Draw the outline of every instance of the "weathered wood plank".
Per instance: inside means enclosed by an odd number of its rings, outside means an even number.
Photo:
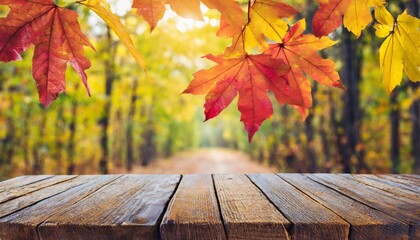
[[[54,177],[51,175],[34,175],[30,176],[21,176],[3,181],[0,182],[0,192],[4,191],[8,189],[11,189],[23,186],[49,178]]]
[[[408,178],[410,178],[419,182],[420,182],[420,175],[410,174],[404,174],[400,175],[400,176]]]
[[[51,217],[37,228],[41,239],[84,239],[97,240],[116,239],[154,239],[158,238],[158,230],[159,222],[170,199],[180,179],[180,175],[124,175],[92,194],[82,200]]]
[[[0,191],[0,203],[2,203],[36,191],[68,180],[69,179],[74,177],[64,176],[52,176],[54,177],[44,178],[33,177],[32,183],[19,186],[5,188],[4,191]],[[23,182],[31,181],[29,178],[28,180],[27,180]]]
[[[386,239],[393,240],[408,239],[409,226],[396,219],[389,216],[378,210],[371,208],[340,193],[316,182],[301,174],[279,174],[280,177],[293,185],[309,196],[334,212],[351,224],[349,239],[360,240],[379,240]]]
[[[229,174],[213,175],[213,176],[222,216],[228,239],[289,239],[289,235],[288,231],[291,227],[290,223],[268,200],[250,180],[244,175]]]
[[[317,202],[310,198],[299,190],[285,181],[275,174],[248,174],[249,177],[281,212],[293,225],[291,231],[292,239],[317,239],[330,240],[347,239],[350,225],[337,215]]]
[[[185,239],[226,239],[225,231],[220,214],[217,200],[211,175],[184,175],[173,198],[172,199],[166,212],[160,227],[161,238],[170,240]]]
[[[418,182],[412,178],[406,177],[402,175],[385,175],[379,174],[381,175],[375,175],[379,178],[386,182],[390,182],[396,184],[398,184],[398,187],[406,189],[412,191],[416,193],[420,193],[420,182]]]
[[[379,187],[374,187],[365,183],[361,181],[357,181],[351,174],[313,174],[313,176],[327,177],[327,179],[335,179],[339,182],[345,183],[349,186],[357,187],[358,188],[380,196],[392,199],[392,200],[400,202],[402,205],[406,205],[410,209],[417,210],[420,214],[420,209],[417,209],[417,207],[420,203],[415,197],[415,199],[405,194],[399,194],[392,191],[388,191]]]
[[[420,239],[420,207],[419,194],[420,182],[417,175],[335,175],[265,174],[227,175],[188,175],[184,177],[168,207],[162,225],[160,221],[180,179],[179,175],[67,176],[25,176],[0,182],[0,226],[0,239],[130,239],[227,239],[255,239],[290,238],[288,231],[293,239],[340,239],[346,236],[341,227],[347,222],[351,224],[349,238],[354,239]],[[336,227],[330,229],[332,223]]]
[[[396,218],[410,225],[409,236],[414,239],[420,239],[420,202],[409,201],[408,199],[399,198],[389,193],[366,185],[356,181],[353,181],[341,175],[325,174],[309,174],[308,177],[335,190],[356,200]]]
[[[79,185],[46,199],[25,208],[3,218],[0,218],[0,239],[16,240],[23,239],[38,239],[37,226],[39,225],[55,214],[65,209],[81,200],[115,179],[120,175],[104,175],[102,176],[80,176],[74,179],[73,184],[77,181]]]
[[[413,192],[400,187],[396,184],[390,181],[381,181],[381,179],[373,175],[343,175],[348,178],[352,178],[362,183],[370,186],[376,188],[383,190],[392,194],[400,198],[410,199],[416,202],[420,202],[420,194],[416,193]]]
[[[39,190],[33,191],[29,193],[2,203],[0,205],[0,217],[3,217],[24,208],[43,200],[62,192],[66,191],[68,189],[73,187],[79,183],[72,180],[78,176],[55,176],[54,180],[56,184],[52,185],[44,186],[41,185]]]

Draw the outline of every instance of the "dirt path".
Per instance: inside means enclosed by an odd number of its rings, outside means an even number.
[[[215,148],[211,149],[202,149],[180,153],[168,159],[160,159],[152,163],[146,167],[136,166],[131,173],[144,173],[167,174],[181,174],[204,173],[265,173],[274,172],[274,169],[263,166],[254,161],[251,161],[249,157],[244,153],[226,149]],[[120,173],[124,171],[118,170],[113,173]]]

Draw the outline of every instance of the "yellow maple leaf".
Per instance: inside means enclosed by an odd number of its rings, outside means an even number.
[[[286,33],[288,29],[288,24],[282,20],[283,17],[287,17],[294,16],[297,12],[296,10],[287,4],[280,1],[266,0],[256,0],[252,5],[249,10],[249,21],[248,26],[252,32],[255,38],[263,47],[266,43],[266,38],[281,43],[283,38]]]
[[[371,7],[383,5],[385,1],[381,0],[353,0],[349,5],[344,15],[344,19],[343,21],[346,28],[353,33],[358,37],[361,35],[361,31],[370,23],[372,22],[372,19],[370,9]]]
[[[374,27],[376,30],[376,35],[382,38],[387,37],[380,48],[380,66],[383,79],[387,92],[390,93],[396,86],[400,84],[402,77],[402,71],[404,70],[411,81],[416,82],[420,82],[420,19],[408,15],[406,11],[399,15],[396,21],[384,5],[375,9],[375,17],[377,22]]]
[[[225,50],[225,56],[239,56],[245,53],[251,53],[255,50],[261,52],[268,49],[267,39],[273,41],[280,43],[283,41],[283,38],[287,32],[289,27],[287,23],[282,18],[295,16],[298,12],[298,11],[289,5],[279,0],[256,0],[249,6],[248,19],[247,24],[243,27],[241,32],[233,35],[233,44]]]

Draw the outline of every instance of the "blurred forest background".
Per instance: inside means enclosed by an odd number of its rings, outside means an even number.
[[[372,27],[368,27],[358,40],[343,28],[330,36],[341,42],[322,54],[337,61],[343,83],[347,87],[345,91],[322,86],[312,81],[314,105],[308,118],[303,123],[298,112],[289,106],[274,106],[275,112],[271,120],[266,121],[251,143],[247,142],[247,135],[239,118],[239,114],[234,103],[217,118],[205,123],[203,111],[204,96],[179,95],[187,86],[195,71],[212,65],[200,57],[208,53],[219,54],[227,45],[229,41],[215,36],[219,22],[217,12],[207,11],[204,23],[180,18],[169,12],[151,34],[147,24],[132,11],[126,14],[127,1],[114,1],[113,7],[132,34],[133,39],[148,63],[148,78],[113,34],[98,18],[80,6],[75,6],[80,13],[80,24],[97,50],[85,49],[93,65],[88,73],[92,97],[88,96],[77,74],[68,68],[67,94],[63,94],[49,108],[44,109],[39,103],[35,82],[31,75],[31,48],[24,56],[22,61],[10,63],[0,63],[0,180],[24,174],[80,174],[113,172],[117,169],[129,171],[137,165],[145,166],[183,151],[202,148],[229,148],[246,153],[256,162],[281,172],[419,173],[420,169],[420,84],[409,83],[407,79],[389,96],[382,85],[379,64],[378,49],[383,40],[376,38]],[[419,17],[419,4],[417,0],[389,1],[391,11],[398,14],[408,7],[410,14]],[[313,0],[286,1],[303,12],[301,16],[307,16],[308,26],[316,6]],[[7,9],[0,8],[1,17],[5,16]]]

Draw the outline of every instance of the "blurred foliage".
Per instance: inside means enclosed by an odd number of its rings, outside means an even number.
[[[333,126],[343,107],[343,91],[315,85],[314,98],[316,103],[310,114],[314,135],[313,141],[308,140],[307,127],[296,110],[288,106],[274,106],[275,112],[271,120],[265,122],[251,144],[247,142],[247,137],[239,118],[239,113],[232,103],[218,118],[203,123],[203,96],[180,95],[197,70],[209,67],[212,63],[200,57],[208,53],[217,54],[223,51],[229,41],[215,37],[218,25],[217,12],[207,11],[204,23],[167,16],[151,34],[147,25],[131,11],[122,18],[140,51],[147,61],[149,77],[135,62],[124,47],[112,36],[112,44],[116,46],[115,57],[110,56],[105,37],[106,27],[99,19],[82,8],[76,8],[80,13],[80,21],[84,32],[88,34],[97,52],[86,49],[87,54],[93,65],[88,71],[89,81],[92,97],[88,96],[77,74],[72,70],[68,70],[67,94],[63,94],[48,109],[43,109],[38,102],[35,83],[32,78],[30,53],[26,52],[21,62],[0,63],[0,180],[18,175],[35,173],[56,174],[74,173],[80,174],[97,172],[101,155],[100,137],[102,130],[98,123],[107,98],[105,94],[105,60],[112,60],[117,67],[114,73],[116,80],[112,86],[108,148],[110,152],[110,168],[123,168],[127,161],[127,151],[131,151],[136,164],[140,164],[141,156],[154,150],[153,158],[166,157],[183,150],[202,147],[225,147],[248,152],[255,160],[267,165],[274,165],[279,171],[304,172],[310,169],[307,154],[309,147],[315,151],[317,172],[342,172],[339,153],[336,146],[337,136],[344,129]],[[386,173],[391,171],[390,150],[390,112],[392,107],[380,81],[377,50],[380,44],[371,30],[366,30],[361,40],[363,63],[361,71],[360,96],[362,115],[361,129],[363,144],[357,147],[364,150],[366,162],[373,173]],[[401,109],[401,165],[399,172],[410,173],[413,160],[410,155],[410,122],[409,107],[413,101],[420,98],[420,92],[414,93],[406,85],[399,88],[398,104]],[[336,47],[323,53],[339,62],[340,54]],[[306,1],[296,1],[293,5],[304,10]],[[352,162],[353,172],[358,172],[357,163]],[[132,141],[133,149],[127,149],[128,141]],[[0,9],[2,15],[8,9]]]

